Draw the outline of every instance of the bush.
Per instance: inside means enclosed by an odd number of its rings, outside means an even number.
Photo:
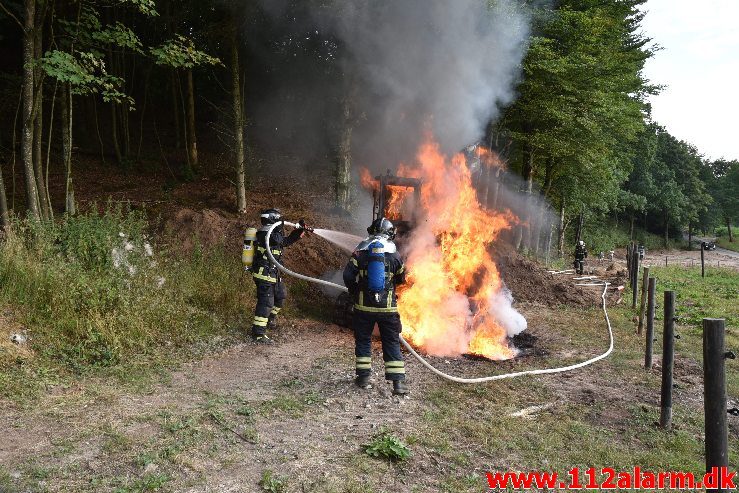
[[[93,369],[128,364],[148,358],[165,357],[171,351],[216,335],[225,336],[228,323],[240,317],[252,287],[252,282],[244,282],[239,257],[221,249],[184,258],[159,256],[146,236],[146,220],[144,214],[110,206],[101,214],[93,210],[88,213],[65,217],[57,223],[15,222],[0,247],[0,303],[20,308],[21,321],[28,329],[30,346],[43,361],[80,373]]]

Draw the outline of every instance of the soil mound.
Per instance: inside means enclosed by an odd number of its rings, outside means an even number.
[[[200,213],[186,207],[175,212],[173,216],[164,223],[164,232],[172,246],[175,250],[187,254],[191,253],[197,246],[207,250],[217,246],[223,246],[237,250],[243,229],[238,219],[222,211],[215,209],[204,209]]]
[[[199,212],[185,208],[175,212],[173,216],[164,223],[164,234],[173,249],[184,254],[189,254],[198,246],[206,250],[221,246],[226,248],[240,258],[244,231],[249,227],[257,227],[256,221],[246,221],[240,217],[218,209],[205,209]],[[283,259],[287,267],[300,273],[312,276],[320,276],[331,270],[343,269],[349,257],[348,253],[343,252],[318,236],[307,233],[302,240],[286,249]],[[288,227],[286,233],[292,230]]]
[[[549,306],[567,305],[584,306],[593,306],[600,298],[601,290],[594,288],[582,288],[574,286],[570,276],[551,274],[541,265],[520,255],[511,248],[498,248],[496,259],[502,278],[516,301],[540,303]]]

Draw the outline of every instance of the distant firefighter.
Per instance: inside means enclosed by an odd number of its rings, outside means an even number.
[[[260,216],[262,227],[258,230],[251,246],[245,240],[244,251],[244,264],[252,273],[257,292],[257,300],[252,328],[252,337],[255,343],[269,344],[273,341],[267,336],[267,330],[276,328],[277,318],[287,294],[278,269],[270,260],[266,250],[266,233],[272,225],[282,220],[279,209],[272,208],[262,212]],[[270,237],[271,253],[279,263],[284,248],[298,241],[305,233],[306,229],[302,219],[288,237],[284,237],[282,225],[276,227]],[[255,249],[252,262],[247,256],[247,252]],[[253,238],[247,230],[247,239]]]
[[[400,335],[402,326],[397,306],[396,287],[405,282],[405,268],[394,243],[395,228],[389,220],[383,217],[374,221],[368,229],[369,236],[358,245],[343,273],[343,279],[354,301],[352,325],[355,335],[356,385],[364,389],[369,385],[371,372],[371,336],[376,323],[379,328],[382,344],[385,373],[385,379],[393,382],[393,394],[400,395],[410,392],[405,383],[405,366],[400,347]]]
[[[580,240],[576,245],[575,254],[574,267],[577,274],[583,274],[584,270],[584,259],[587,258],[588,254],[584,241]]]

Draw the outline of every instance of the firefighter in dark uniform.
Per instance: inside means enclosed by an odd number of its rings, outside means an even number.
[[[355,384],[364,389],[370,384],[371,364],[371,337],[375,324],[378,325],[381,337],[386,380],[393,381],[393,394],[400,395],[410,392],[405,382],[405,367],[399,340],[402,327],[397,305],[396,286],[405,283],[405,269],[394,243],[395,229],[391,222],[384,217],[374,221],[368,229],[370,236],[357,247],[343,273],[343,280],[354,300],[352,325],[355,337],[356,375]]]
[[[577,274],[583,274],[584,270],[584,259],[587,258],[588,254],[584,241],[580,240],[576,245],[574,266]]]
[[[282,307],[287,294],[278,269],[270,260],[266,250],[266,235],[269,228],[282,219],[279,209],[273,209],[264,210],[260,216],[262,227],[257,231],[256,249],[251,270],[256,287],[257,300],[252,328],[252,339],[258,343],[269,344],[273,342],[266,334],[268,328],[272,329],[276,328],[276,319]],[[282,225],[276,227],[270,237],[270,246],[274,259],[281,263],[282,250],[302,238],[306,230],[303,220],[300,220],[297,227],[285,238]]]

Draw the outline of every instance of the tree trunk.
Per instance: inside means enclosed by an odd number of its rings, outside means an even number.
[[[669,236],[669,214],[665,212],[664,219],[664,248],[668,248]]]
[[[483,166],[482,173],[483,171],[483,180],[481,186],[481,198],[480,203],[486,208],[488,203],[489,197],[489,193],[491,185],[490,183],[491,179],[491,164],[486,164],[481,162],[481,166]]]
[[[244,133],[242,99],[240,80],[240,66],[239,61],[237,28],[233,26],[232,34],[231,59],[232,85],[233,110],[234,114],[234,125],[236,168],[237,180],[237,207],[239,213],[246,213],[246,174],[244,140]]]
[[[558,232],[558,253],[561,258],[564,254],[565,228],[565,203],[564,199],[561,199],[560,204]]]
[[[692,222],[689,222],[688,233],[688,242],[687,246],[688,250],[691,250],[692,248],[692,230],[693,232],[692,226]]]
[[[149,89],[149,82],[151,74],[153,68],[151,64],[148,69],[146,77],[145,77],[143,105],[140,112],[139,140],[138,145],[136,158],[136,162],[140,162],[141,157],[142,145],[143,141],[144,119],[146,112],[148,100]]]
[[[105,152],[103,140],[100,131],[99,119],[97,109],[97,100],[94,95],[92,98],[93,107],[95,122],[95,127],[98,140],[100,148],[100,153],[101,161],[105,166],[106,162],[105,157]]]
[[[63,92],[62,103],[62,128],[63,150],[63,158],[65,166],[65,211],[69,214],[75,214],[76,210],[76,206],[74,198],[74,191],[72,177],[72,143],[73,103],[71,89],[69,85],[65,85]]]
[[[187,70],[187,135],[188,151],[190,166],[193,170],[197,169],[199,164],[198,159],[195,121],[195,110],[194,91],[193,74],[191,68]]]
[[[501,175],[501,167],[496,167],[493,180],[492,187],[492,193],[490,198],[489,207],[490,209],[495,210],[497,209],[500,185]]]
[[[180,104],[178,96],[178,88],[179,86],[177,76],[178,78],[177,70],[173,68],[171,72],[172,100],[173,117],[175,132],[175,148],[178,149],[181,147],[181,127]]]
[[[579,215],[578,223],[578,227],[576,237],[576,243],[578,243],[582,238],[582,233],[584,222],[584,213],[581,211]]]
[[[37,190],[41,217],[46,220],[51,219],[51,212],[44,179],[43,166],[43,154],[42,150],[43,140],[43,74],[40,67],[34,67],[34,95],[35,93],[34,107],[33,158]],[[45,15],[41,14],[37,10],[36,14],[34,38],[34,59],[39,60],[43,55],[42,51],[43,45],[43,24]]]
[[[116,103],[111,101],[110,105],[111,113],[111,134],[115,153],[117,162],[119,166],[123,166],[123,157],[120,146],[118,136],[118,119]]]
[[[50,118],[48,130],[46,156],[44,184],[45,196],[49,211],[49,215],[48,219],[53,220],[54,214],[49,191],[49,174],[51,150],[52,141],[53,137],[55,106],[58,87],[58,81],[55,81],[50,112]]]
[[[0,227],[5,230],[10,226],[9,213],[7,202],[6,192],[3,177],[1,167],[0,170]]]
[[[353,130],[351,119],[351,90],[348,82],[345,82],[346,85],[344,97],[342,101],[342,114],[341,133],[338,148],[338,154],[336,163],[335,200],[335,207],[344,211],[348,211],[350,207],[351,173],[351,142]]]
[[[733,239],[731,227],[731,221],[728,215],[724,217],[726,222],[728,232],[729,242],[733,242]]]
[[[534,219],[532,211],[533,171],[533,163],[534,155],[531,147],[527,144],[524,150],[524,161],[522,169],[522,177],[525,182],[525,200],[527,215],[522,232],[522,245],[529,250],[531,249],[532,223]]]
[[[630,224],[630,240],[634,241],[634,230],[635,220],[635,216],[632,212]]]
[[[40,212],[39,200],[33,161],[34,124],[33,119],[34,99],[34,71],[33,66],[35,49],[34,48],[35,31],[36,0],[24,0],[24,11],[25,15],[23,41],[23,118],[22,141],[22,157],[25,174],[27,202],[29,215],[38,220]]]
[[[534,228],[533,233],[533,248],[534,254],[538,256],[540,251],[541,245],[541,239],[542,231],[544,226],[545,208],[546,199],[542,196],[540,201],[537,205],[537,209],[536,214],[537,214],[535,230]]]
[[[50,210],[46,199],[47,195],[44,179],[43,166],[42,140],[43,136],[43,94],[40,90],[36,92],[36,106],[34,122],[33,139],[33,157],[34,173],[36,180],[36,184],[40,209],[40,217],[46,220],[50,218]],[[36,79],[39,80],[38,73]]]

